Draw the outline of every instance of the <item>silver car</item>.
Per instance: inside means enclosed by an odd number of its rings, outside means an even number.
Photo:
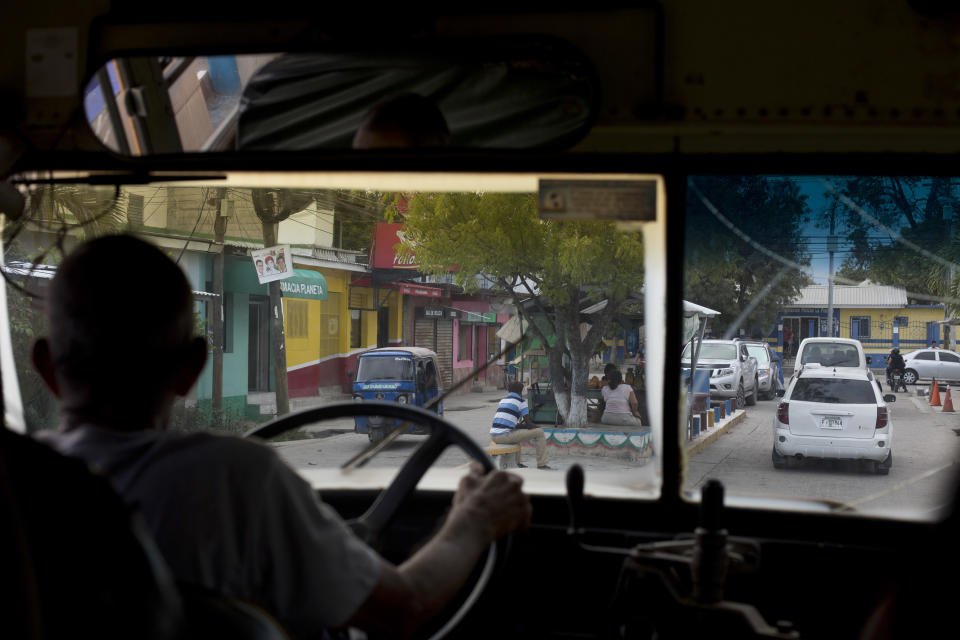
[[[743,343],[746,347],[749,354],[757,359],[758,367],[758,391],[760,399],[769,400],[775,397],[776,391],[783,388],[783,379],[779,359],[766,342],[760,341],[747,341]]]
[[[960,381],[960,356],[954,352],[944,349],[927,348],[911,352],[903,355],[905,363],[904,380],[905,384],[913,384],[920,380],[927,380],[934,379],[948,381]]]

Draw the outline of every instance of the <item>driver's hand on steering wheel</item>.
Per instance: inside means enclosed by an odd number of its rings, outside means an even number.
[[[477,528],[485,531],[489,542],[508,534],[526,529],[531,524],[532,507],[528,498],[522,491],[523,479],[515,474],[494,470],[485,475],[481,465],[472,463],[468,474],[462,478],[453,501],[453,512]]]

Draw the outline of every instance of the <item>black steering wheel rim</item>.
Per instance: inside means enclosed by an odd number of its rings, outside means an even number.
[[[446,448],[452,445],[458,446],[470,457],[481,464],[486,474],[495,469],[493,462],[483,449],[459,429],[435,413],[415,407],[388,402],[342,402],[308,409],[282,416],[248,431],[243,437],[268,439],[305,425],[331,419],[374,415],[424,423],[431,427],[427,439],[414,453],[387,488],[383,490],[374,502],[362,516],[348,523],[356,534],[369,543],[376,540],[393,519],[406,500],[413,492],[422,477]],[[494,575],[505,565],[511,544],[511,536],[490,543],[480,574],[463,603],[437,631],[431,634],[430,638],[442,638],[455,628],[471,609]]]

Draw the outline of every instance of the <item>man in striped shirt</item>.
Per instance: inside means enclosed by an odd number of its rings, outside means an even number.
[[[509,394],[501,400],[491,426],[490,435],[493,442],[497,444],[519,444],[526,442],[533,441],[536,449],[537,465],[538,469],[553,469],[547,463],[546,437],[543,429],[534,427],[529,417],[529,410],[526,401],[522,399],[523,383],[515,381],[508,386]],[[517,467],[523,468],[527,465],[521,463],[521,454],[518,450],[516,457]]]

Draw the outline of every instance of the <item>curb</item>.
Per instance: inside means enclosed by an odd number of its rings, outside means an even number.
[[[686,452],[689,457],[695,455],[711,444],[724,433],[726,429],[737,424],[746,418],[746,410],[740,408],[730,419],[718,427],[716,427],[704,436],[699,436],[686,446]]]

